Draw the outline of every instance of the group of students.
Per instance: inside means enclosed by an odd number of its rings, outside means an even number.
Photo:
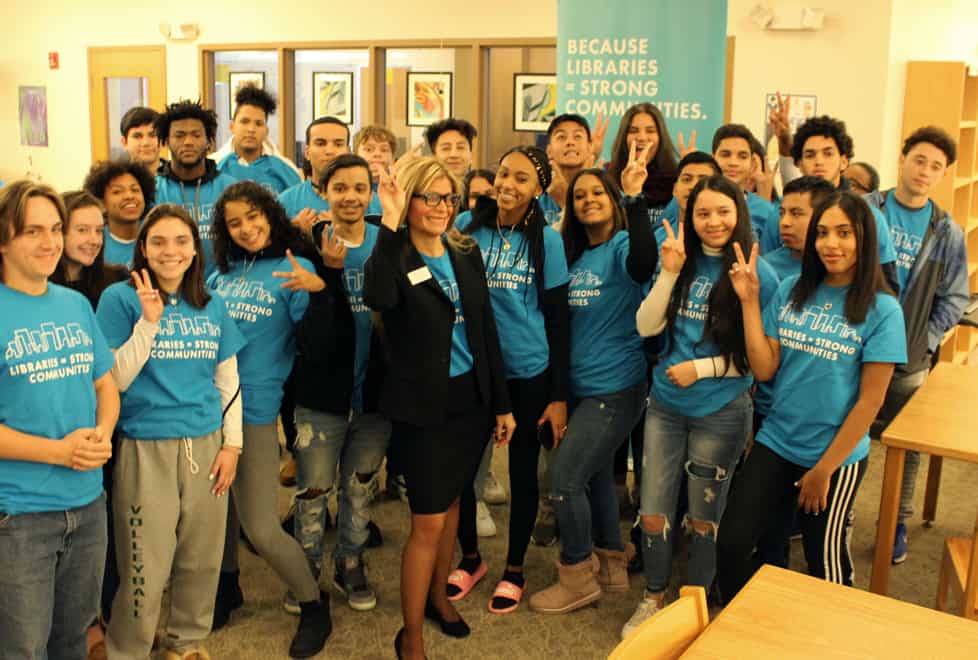
[[[800,528],[810,574],[851,585],[846,531],[868,458],[870,424],[893,417],[924,380],[943,334],[958,321],[969,298],[962,229],[928,197],[956,157],[954,140],[938,128],[922,127],[904,142],[895,189],[864,191],[849,183],[873,170],[852,168],[853,143],[840,120],[817,116],[789,134],[786,101],[772,113],[785,185],[778,199],[764,149],[744,125],[724,125],[713,135],[711,155],[671,139],[661,112],[652,103],[635,104],[623,117],[607,167],[596,166],[608,125],[567,114],[552,120],[547,150],[521,145],[505,151],[494,170],[471,170],[475,127],[457,118],[427,128],[428,157],[417,146],[395,161],[396,139],[384,126],[364,127],[351,142],[347,125],[327,116],[307,126],[302,176],[266,139],[274,98],[247,86],[236,97],[230,142],[212,158],[216,114],[190,101],[128,111],[120,127],[129,160],[94,164],[81,190],[60,196],[47,186],[19,180],[0,189],[0,276],[0,338],[7,342],[0,374],[0,576],[7,598],[0,610],[0,637],[10,658],[85,658],[87,629],[107,625],[104,642],[109,658],[144,658],[157,646],[167,659],[208,658],[203,642],[243,602],[236,569],[241,532],[288,587],[283,607],[300,617],[289,656],[310,657],[323,649],[332,629],[328,594],[320,589],[329,498],[338,499],[332,581],[355,611],[376,606],[363,553],[382,539],[368,512],[383,468],[406,492],[412,522],[402,556],[400,595],[404,626],[393,642],[398,658],[424,658],[423,619],[456,638],[470,633],[455,607],[489,571],[479,551],[477,522],[493,446],[508,448],[511,495],[506,562],[487,607],[497,615],[517,611],[530,585],[523,568],[536,521],[552,515],[561,542],[556,581],[526,598],[532,611],[562,615],[629,587],[629,566],[643,569],[647,590],[622,630],[623,637],[664,606],[677,532],[689,533],[687,584],[716,587],[722,602],[733,597],[762,561],[786,565],[789,534]],[[632,454],[640,502],[635,549],[622,541],[614,463],[623,450]],[[276,514],[280,417],[297,467],[291,536]],[[906,557],[906,533],[917,463],[908,457],[894,562]],[[166,588],[170,594],[165,636],[155,635]]]

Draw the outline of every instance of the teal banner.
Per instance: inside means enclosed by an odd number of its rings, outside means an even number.
[[[608,159],[621,117],[630,106],[642,102],[652,102],[662,111],[674,142],[680,132],[688,139],[692,130],[698,132],[697,147],[709,152],[711,135],[723,122],[725,78],[727,15],[727,0],[558,0],[557,64],[558,113],[577,113],[587,118],[593,126],[599,114],[611,119],[604,145],[604,158]]]

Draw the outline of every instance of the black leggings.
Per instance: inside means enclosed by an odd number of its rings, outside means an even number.
[[[809,470],[783,458],[764,445],[756,442],[740,470],[735,475],[719,529],[717,543],[717,573],[722,598],[729,603],[760,566],[754,555],[754,548],[765,533],[782,522],[798,502],[798,489],[794,484]],[[868,458],[837,469],[830,478],[826,510],[817,515],[799,511],[798,516],[809,574],[815,577],[852,586],[852,566],[846,535],[846,522],[868,464]]]
[[[507,564],[522,567],[537,513],[539,493],[537,474],[540,445],[537,435],[537,421],[549,403],[549,376],[547,371],[531,379],[511,379],[507,381],[517,426],[508,448],[511,499]],[[470,555],[478,553],[478,539],[476,531],[476,505],[473,487],[470,483],[463,492],[460,502],[460,513],[458,535],[463,554]]]

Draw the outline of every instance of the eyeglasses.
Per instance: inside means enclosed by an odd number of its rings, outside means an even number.
[[[450,207],[458,207],[461,201],[461,195],[453,193],[454,194],[445,194],[427,193],[425,194],[413,194],[412,197],[424,200],[426,205],[433,208],[438,206],[441,202],[445,202],[446,205]]]

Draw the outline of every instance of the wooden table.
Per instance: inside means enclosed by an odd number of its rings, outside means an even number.
[[[926,381],[882,434],[882,444],[887,447],[880,506],[878,529],[870,586],[871,591],[881,594],[887,593],[905,457],[907,449],[929,454],[932,460],[945,457],[978,463],[978,370],[971,367],[941,363],[931,372]],[[928,480],[928,508],[933,509],[936,502],[936,484],[935,477],[939,477],[939,466],[936,475],[932,472]],[[931,510],[929,516],[932,520],[935,513]]]
[[[764,564],[733,600],[701,634],[681,657],[700,659],[767,659],[816,658],[820,660],[836,658],[884,658],[891,660],[902,658],[978,658],[978,622],[954,616]]]

